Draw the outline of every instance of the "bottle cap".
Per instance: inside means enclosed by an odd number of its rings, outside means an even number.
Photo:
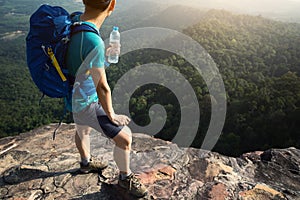
[[[115,26],[113,27],[113,31],[118,31],[119,29],[119,27]]]

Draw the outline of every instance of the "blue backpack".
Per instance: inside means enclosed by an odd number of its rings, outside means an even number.
[[[75,77],[70,76],[65,62],[65,58],[69,42],[72,35],[83,31],[87,31],[95,33],[99,36],[99,31],[85,23],[72,22],[72,18],[76,15],[82,14],[80,12],[76,12],[70,15],[66,10],[61,7],[55,6],[43,5],[39,7],[37,11],[33,13],[30,19],[30,29],[26,39],[26,48],[27,64],[29,68],[31,76],[34,82],[43,94],[42,98],[46,95],[55,98],[71,98]],[[83,95],[95,92],[94,83],[90,81],[84,81],[82,88],[75,89]],[[62,121],[62,117],[57,128],[54,130],[53,139],[55,139],[55,134]],[[65,110],[63,116],[66,114],[66,105]],[[87,79],[84,76],[83,79]]]
[[[86,31],[93,32],[99,35],[99,31],[85,23],[72,22],[72,17],[82,13],[76,12],[70,15],[64,8],[57,6],[43,5],[38,8],[38,10],[33,13],[30,19],[30,30],[26,38],[26,44],[27,64],[29,68],[32,79],[42,93],[50,97],[56,98],[69,97],[71,93],[74,79],[69,76],[67,67],[65,61],[65,57],[69,41],[72,35],[79,32]]]

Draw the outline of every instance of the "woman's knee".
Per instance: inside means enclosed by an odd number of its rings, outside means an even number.
[[[118,135],[113,138],[113,139],[115,142],[117,147],[118,147],[125,150],[130,150],[131,148],[132,139],[132,135],[130,130],[127,126],[127,128],[124,127],[119,133]]]

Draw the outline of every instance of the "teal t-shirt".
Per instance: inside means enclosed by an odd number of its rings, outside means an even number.
[[[83,31],[72,36],[69,45],[66,57],[66,63],[68,67],[69,72],[72,76],[76,77],[80,74],[84,74],[93,67],[101,68],[104,67],[105,61],[105,46],[103,41],[100,36],[94,33],[90,32],[85,32]],[[67,100],[67,109],[73,112],[78,112],[82,110],[87,106],[94,102],[98,102],[98,97],[96,92],[93,94],[86,97],[77,92],[73,94],[72,99]],[[86,77],[91,81],[93,81],[91,75],[87,74]],[[92,26],[97,29],[97,28],[94,24],[87,22],[83,22]],[[79,16],[75,16],[74,21],[80,21]]]

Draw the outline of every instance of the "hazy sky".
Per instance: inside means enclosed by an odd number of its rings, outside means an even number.
[[[228,9],[232,10],[258,12],[272,12],[277,13],[282,12],[286,12],[290,11],[294,13],[297,12],[299,13],[300,7],[300,0],[212,0],[208,1],[204,0],[187,0],[183,1],[177,0],[165,0],[166,2],[171,3],[178,3],[180,2],[182,4],[191,5],[199,7],[220,8]]]

